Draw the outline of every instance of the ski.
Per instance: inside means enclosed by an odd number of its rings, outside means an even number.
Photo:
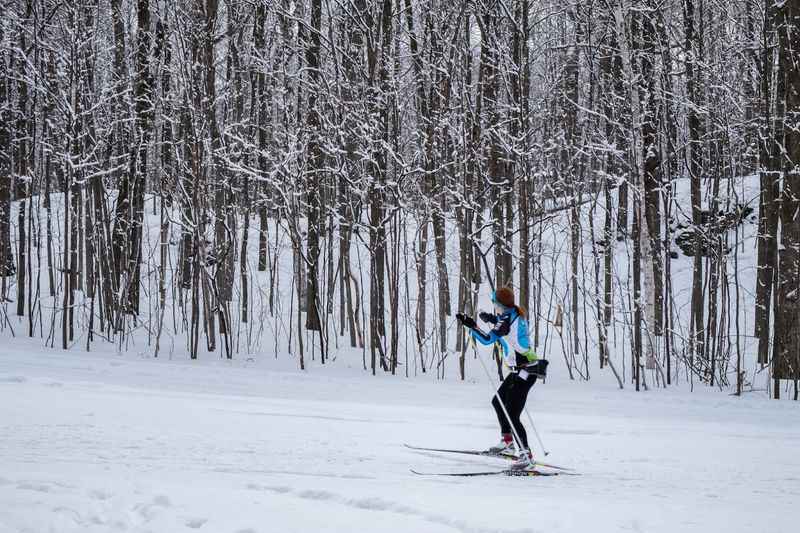
[[[514,456],[493,453],[488,451],[468,450],[446,449],[413,446],[408,444],[403,445],[409,449],[417,451],[422,451],[443,453],[447,453],[467,455],[501,458],[504,459],[515,460]]]
[[[432,448],[413,446],[405,443],[406,448],[417,451],[421,451],[441,453],[446,453],[466,455],[487,457],[510,460],[515,460],[516,457],[507,455],[494,453],[486,451]],[[571,471],[571,468],[563,467],[535,461],[537,467],[539,466],[562,471]]]
[[[536,470],[501,470],[491,471],[471,472],[449,473],[431,473],[419,472],[412,469],[411,472],[416,475],[423,476],[465,477],[501,476],[518,477],[530,477],[570,475],[562,472],[544,472]]]

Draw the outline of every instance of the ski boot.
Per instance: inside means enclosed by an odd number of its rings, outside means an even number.
[[[504,434],[501,441],[497,445],[490,447],[487,451],[488,455],[507,456],[512,457],[516,455],[512,435],[508,434]]]
[[[536,465],[533,455],[531,451],[523,449],[520,453],[516,460],[510,465],[510,470],[519,471],[531,471],[535,469]]]

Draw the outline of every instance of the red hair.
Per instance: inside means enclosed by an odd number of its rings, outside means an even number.
[[[522,307],[515,304],[515,297],[513,289],[507,286],[499,288],[494,294],[494,301],[505,307],[515,309],[522,318],[526,318],[526,310]]]

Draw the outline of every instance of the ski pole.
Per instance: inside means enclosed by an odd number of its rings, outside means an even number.
[[[519,443],[518,445],[521,449],[521,441],[518,436],[504,403],[495,389],[494,394],[498,400],[505,416],[508,421],[515,439]],[[533,430],[539,444],[545,456],[548,456],[550,452],[546,449],[538,431],[526,406],[524,410],[527,418]],[[491,383],[496,382],[488,370],[481,356],[478,357],[489,381],[491,389]],[[473,343],[474,347],[474,339],[471,339]]]
[[[545,456],[549,456],[549,452],[546,448],[533,421],[532,417],[528,410],[525,406],[524,410],[528,420],[540,446],[542,449]]]
[[[494,381],[489,372],[482,357],[479,354],[478,358],[485,373],[488,379],[487,384],[492,391],[494,396],[498,401],[505,417],[508,422],[517,446],[518,450],[522,451],[522,442],[518,435],[514,424],[508,412],[504,402],[500,396],[498,390],[494,389],[492,383]]]

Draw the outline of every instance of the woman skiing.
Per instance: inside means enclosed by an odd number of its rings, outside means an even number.
[[[510,468],[519,470],[531,468],[535,465],[528,443],[526,431],[519,418],[524,409],[528,393],[539,375],[544,378],[548,361],[538,359],[530,343],[525,310],[515,304],[514,292],[511,288],[503,287],[492,294],[495,314],[481,312],[479,316],[481,320],[494,326],[488,333],[484,333],[477,325],[473,318],[460,314],[456,315],[457,319],[468,328],[473,339],[485,346],[490,346],[496,343],[500,345],[503,362],[510,370],[491,401],[497,415],[501,430],[502,440],[498,445],[492,447],[487,451],[499,455],[514,456],[514,434],[518,437],[519,454]]]

